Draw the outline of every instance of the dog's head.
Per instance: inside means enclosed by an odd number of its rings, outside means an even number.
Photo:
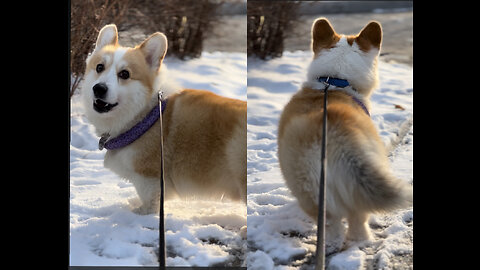
[[[361,94],[368,97],[372,90],[378,85],[377,59],[380,51],[382,39],[382,30],[380,24],[374,20],[370,22],[356,35],[345,36],[337,34],[330,23],[326,18],[319,18],[313,23],[312,30],[312,40],[311,47],[314,54],[314,58],[309,68],[308,75],[308,81],[315,81],[317,77],[324,77],[328,76],[348,80],[350,84],[354,88]]]
[[[139,45],[134,48],[122,47],[118,45],[118,34],[116,26],[112,24],[104,26],[99,33],[94,51],[87,58],[86,62],[85,79],[82,89],[83,101],[87,116],[97,130],[97,135],[104,133],[115,133],[116,126],[122,126],[133,120],[147,105],[156,93],[154,89],[160,68],[167,49],[167,40],[164,34],[158,32],[151,35]]]

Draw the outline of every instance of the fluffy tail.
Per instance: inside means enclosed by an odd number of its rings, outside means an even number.
[[[351,186],[345,188],[351,192],[344,193],[343,201],[355,209],[362,208],[370,212],[385,212],[400,208],[410,207],[413,203],[413,188],[409,183],[393,176],[390,172],[387,164],[389,160],[379,157],[374,157],[370,156],[366,153],[357,153],[358,155],[350,152],[344,160],[343,170],[347,177],[343,184]]]

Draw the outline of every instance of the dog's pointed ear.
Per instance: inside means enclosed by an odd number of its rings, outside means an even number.
[[[380,23],[376,21],[371,21],[362,29],[358,35],[357,39],[357,43],[359,44],[366,43],[377,48],[378,49],[380,49],[381,44],[382,40],[382,29]]]
[[[314,53],[316,53],[323,48],[327,48],[329,47],[338,41],[338,35],[335,31],[332,26],[326,18],[319,18],[313,23],[312,30],[312,49]]]
[[[155,71],[159,69],[162,62],[167,51],[167,38],[163,33],[157,32],[150,36],[140,44],[138,48],[141,50],[145,57],[145,59],[150,68]]]
[[[118,33],[116,25],[112,24],[110,24],[105,26],[100,30],[96,43],[95,51],[97,51],[107,45],[112,45],[117,46],[118,44]]]

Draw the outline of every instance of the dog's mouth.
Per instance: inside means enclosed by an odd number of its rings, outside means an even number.
[[[118,102],[114,104],[111,104],[104,101],[100,99],[96,99],[93,103],[94,110],[100,113],[104,113],[108,112],[113,108],[118,105]]]

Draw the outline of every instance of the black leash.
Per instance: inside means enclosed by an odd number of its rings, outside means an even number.
[[[159,103],[160,115],[159,119],[160,129],[160,140],[161,162],[160,185],[160,192],[159,229],[159,266],[160,270],[166,269],[166,252],[165,231],[164,208],[164,191],[165,187],[164,180],[164,168],[163,135],[162,110],[163,91],[159,91],[158,95]]]
[[[324,110],[323,117],[323,125],[321,159],[321,170],[320,174],[319,195],[318,207],[317,230],[316,262],[315,270],[321,270],[325,269],[325,232],[326,210],[326,200],[325,196],[326,192],[326,187],[325,183],[326,179],[326,152],[327,130],[327,91],[330,85],[328,82],[329,80],[329,76],[324,83],[325,84],[324,95],[324,102],[323,106]]]

